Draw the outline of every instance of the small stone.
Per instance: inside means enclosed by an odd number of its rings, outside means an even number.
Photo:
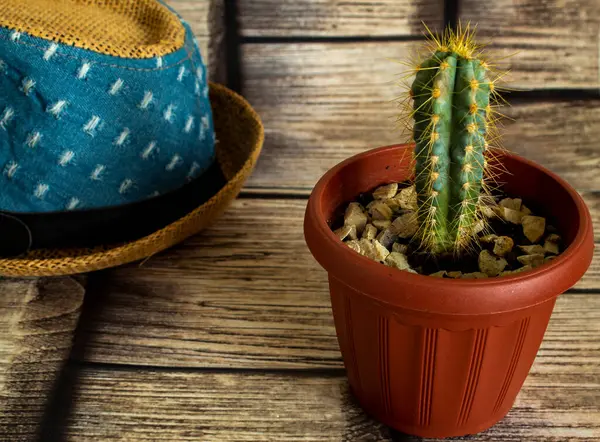
[[[495,208],[497,205],[496,201],[491,196],[487,195],[481,195],[479,198],[479,208],[481,212],[485,217],[490,218],[497,216],[495,210]]]
[[[350,241],[345,242],[345,243],[347,246],[355,251],[360,254],[362,254],[362,249],[358,240],[352,240]]]
[[[367,240],[363,238],[359,240],[359,243],[361,251],[359,253],[371,259],[374,259],[376,252],[375,253],[375,248],[371,240]]]
[[[485,221],[481,219],[479,219],[479,220],[474,223],[476,224],[473,224],[471,233],[474,235],[475,235],[481,232],[485,229],[486,225]]]
[[[497,235],[493,234],[490,234],[480,237],[480,241],[484,243],[490,243],[495,242],[495,241],[498,237]]]
[[[418,217],[416,212],[409,212],[395,219],[390,227],[399,237],[404,238],[410,238],[417,232],[418,228]]]
[[[387,228],[391,225],[391,220],[373,220],[372,224],[379,230],[383,230]]]
[[[450,271],[452,272],[447,272],[447,275],[451,278],[457,279],[462,277],[462,272],[460,271]]]
[[[372,259],[375,259],[379,261],[385,261],[385,260],[390,253],[388,249],[381,244],[380,242],[375,239],[375,240],[372,241],[374,246],[375,252],[375,257]]]
[[[517,198],[513,199],[509,198],[505,198],[499,202],[499,205],[503,207],[517,211],[521,211],[522,201],[521,199]]]
[[[558,255],[560,252],[559,244],[557,243],[546,240],[544,244],[544,248],[547,253],[555,255]]]
[[[400,202],[398,198],[394,197],[383,201],[394,212],[398,212],[401,208]]]
[[[391,220],[393,213],[392,209],[382,201],[375,201],[377,202],[370,207],[370,213],[374,221],[375,220]]]
[[[514,245],[514,241],[509,237],[505,236],[501,236],[496,238],[494,242],[495,244],[493,249],[493,253],[498,256],[504,256],[510,252],[511,252]]]
[[[392,252],[396,252],[406,254],[408,251],[408,245],[396,242],[392,244]]]
[[[429,275],[429,276],[438,278],[442,278],[447,275],[447,272],[445,270],[441,270],[441,271],[436,272]]]
[[[466,273],[462,275],[462,279],[479,279],[488,278],[488,275],[484,273],[480,272],[473,272],[471,273]]]
[[[542,254],[532,254],[530,255],[522,255],[518,257],[517,258],[517,259],[521,264],[530,266],[533,268],[537,267],[543,264],[544,262],[544,255]]]
[[[499,216],[506,221],[515,224],[521,224],[524,214],[519,211],[514,210],[503,206],[497,206],[496,210]]]
[[[352,225],[353,226],[344,226],[334,231],[334,232],[339,238],[342,241],[348,238],[352,240],[356,240],[357,239],[357,235],[356,226]]]
[[[532,267],[527,265],[525,266],[524,266],[515,270],[513,270],[505,271],[501,272],[500,276],[505,276],[520,273],[529,270],[533,269],[532,268]]]
[[[344,225],[349,226],[355,226],[356,228],[357,234],[362,234],[363,231],[367,223],[367,215],[365,214],[361,205],[355,202],[350,203],[345,212],[344,219]]]
[[[526,254],[529,255],[538,254],[542,254],[542,256],[545,252],[545,249],[540,245],[535,244],[537,245],[523,246],[519,245],[518,247]]]
[[[390,249],[392,246],[399,238],[391,226],[381,231],[377,236],[377,240],[386,248]]]
[[[377,228],[373,225],[368,223],[365,227],[364,232],[363,230],[362,238],[368,240],[372,240],[376,238],[377,234]]]
[[[387,185],[381,186],[373,192],[373,198],[381,200],[392,198],[395,196],[398,190],[398,183],[393,183]]]
[[[546,237],[546,240],[552,242],[559,243],[563,240],[562,239],[558,234],[552,233]]]
[[[376,240],[368,240],[363,238],[358,241],[350,241],[345,243],[350,247],[362,255],[376,261],[383,262],[389,253],[389,251],[384,247]]]
[[[417,196],[414,184],[413,186],[402,189],[396,197],[399,202],[401,208],[408,210],[417,210]]]
[[[525,215],[531,215],[532,213],[532,211],[523,204],[522,203],[520,211]]]
[[[378,200],[373,200],[367,204],[366,207],[366,211],[369,212],[371,211],[374,206],[382,202]]]
[[[487,250],[483,250],[480,254],[478,260],[479,270],[489,276],[496,276],[500,274],[506,267],[509,263],[503,258],[497,257],[491,253]]]
[[[411,269],[407,259],[406,255],[398,252],[392,252],[386,257],[385,262],[386,265],[402,270],[406,270]]]
[[[560,250],[559,243],[560,245],[561,240],[560,236],[559,236],[555,234],[551,234],[546,237],[544,244],[544,248],[547,253],[553,254],[555,255],[559,254]]]
[[[523,231],[528,240],[534,243],[538,242],[542,237],[544,233],[545,229],[545,218],[534,216],[529,216],[529,215],[522,218]]]

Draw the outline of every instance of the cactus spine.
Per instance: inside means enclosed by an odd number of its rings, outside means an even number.
[[[423,247],[430,253],[440,253],[452,251],[458,253],[472,245],[475,236],[485,219],[480,212],[480,194],[487,192],[488,180],[492,177],[488,164],[489,156],[488,141],[492,136],[494,118],[490,101],[495,93],[494,80],[490,80],[490,69],[488,64],[478,57],[479,48],[473,41],[473,34],[468,27],[457,32],[447,31],[442,38],[433,37],[428,57],[418,64],[414,81],[410,89],[413,106],[410,115],[413,119],[413,136],[415,144],[415,181],[419,205],[419,238]]]

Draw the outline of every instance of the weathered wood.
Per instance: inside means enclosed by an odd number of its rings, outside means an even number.
[[[459,0],[459,17],[463,23],[470,21],[478,26],[478,37],[483,41],[490,43],[491,55],[500,58],[511,56],[504,60],[499,60],[499,68],[512,70],[508,80],[513,87],[531,89],[562,88],[584,88],[597,89],[600,85],[600,41],[598,37],[600,29],[600,3],[596,0],[589,1],[569,0],[525,0],[521,1],[507,0],[484,1],[480,0]]]
[[[400,435],[369,418],[356,403],[349,392],[345,376],[289,374],[235,374],[221,373],[108,370],[99,368],[83,367],[76,373],[78,383],[73,398],[64,398],[74,403],[64,432],[66,441],[126,440],[131,441],[286,441],[434,441]],[[600,372],[583,359],[584,353],[580,351],[571,357],[582,362],[567,372],[544,371],[544,362],[537,361],[515,405],[506,418],[483,434],[454,440],[515,442],[528,441],[552,442],[600,440],[600,409],[597,399],[597,389],[600,382]]]
[[[581,101],[553,100],[534,102],[516,100],[511,102],[511,106],[499,110],[508,116],[502,123],[504,127],[502,143],[508,149],[524,156],[549,168],[568,181],[579,190],[600,190],[600,145],[598,141],[600,134],[600,127],[596,122],[600,120],[600,100]]]
[[[315,264],[306,247],[302,236],[301,221],[305,201],[257,201],[241,199],[237,201],[218,223],[204,234],[193,238],[166,253],[150,258],[141,267],[133,266],[103,272],[91,278],[87,302],[92,303],[84,314],[81,338],[85,343],[84,359],[92,361],[192,366],[286,368],[317,367],[340,367],[338,349],[332,332],[333,327],[325,275]]]
[[[354,0],[343,2],[332,0],[313,0],[300,2],[292,0],[238,0],[240,30],[243,36],[277,36],[281,37],[298,36],[389,36],[422,35],[423,29],[422,20],[432,29],[441,29],[444,24],[444,0],[372,0],[360,1]]]
[[[46,408],[51,399],[57,378],[65,362],[68,358],[83,299],[84,291],[80,284],[69,278],[49,279],[9,280],[0,280],[0,440],[21,441],[36,440]]]
[[[240,199],[213,228],[173,249],[150,259],[141,266],[133,265],[100,273],[91,277],[80,336],[82,352],[75,351],[75,356],[85,361],[168,366],[252,368],[321,368],[342,367],[332,319],[326,274],[313,259],[305,244],[302,233],[302,221],[306,202],[301,200],[264,200]],[[550,334],[556,336],[563,334],[572,345],[586,334],[587,321],[570,314],[570,310],[585,300],[600,308],[600,298],[579,298],[568,294],[560,301]],[[577,288],[600,289],[600,252],[598,258]],[[588,199],[597,220],[600,213],[600,193]]]
[[[374,43],[337,43],[242,45],[244,87],[243,92],[259,113],[266,127],[265,145],[255,172],[249,181],[249,186],[268,187],[293,187],[311,188],[322,174],[333,165],[351,155],[382,144],[392,144],[401,140],[399,132],[395,129],[396,104],[392,102],[402,90],[393,83],[406,68],[390,59],[403,60],[421,43],[408,42]]]
[[[224,0],[166,0],[166,3],[178,12],[186,22],[188,22],[198,40],[201,52],[208,69],[208,75],[211,80],[221,83],[226,79],[226,58],[224,8]]]
[[[327,169],[350,156],[371,148],[407,141],[396,128],[397,106],[393,101],[402,90],[393,83],[405,68],[388,59],[404,60],[415,46],[415,42],[392,42],[388,43],[337,43],[244,45],[242,51],[245,83],[244,93],[260,114],[266,126],[265,148],[248,186],[262,188],[311,188]],[[600,100],[576,101],[563,100],[557,101],[524,102],[515,99],[510,108],[500,110],[517,121],[505,120],[504,144],[507,148],[537,161],[555,171],[580,189],[591,190],[600,189],[600,176],[596,172],[600,164],[598,142],[600,130]]]

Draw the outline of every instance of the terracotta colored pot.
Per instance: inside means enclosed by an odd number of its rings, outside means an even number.
[[[587,207],[576,191],[558,176],[534,163],[511,154],[503,154],[500,159],[511,175],[500,176],[507,193],[519,196],[554,221],[568,246],[556,259],[532,271],[510,276],[478,280],[451,280],[413,274],[388,267],[359,255],[341,242],[327,225],[343,205],[377,186],[410,178],[408,144],[375,149],[350,158],[327,172],[314,188],[307,207],[304,224],[306,241],[314,257],[328,271],[333,312],[338,339],[351,388],[365,410],[380,421],[402,432],[425,437],[447,437],[478,433],[490,427],[505,416],[511,408],[533,363],[543,338],[557,297],[580,279],[591,263],[594,245],[591,218]]]

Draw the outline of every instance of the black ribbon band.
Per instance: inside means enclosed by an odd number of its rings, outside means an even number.
[[[210,168],[197,179],[177,190],[143,201],[121,206],[97,209],[63,212],[41,213],[24,213],[0,212],[0,257],[12,257],[20,255],[32,249],[49,248],[72,248],[91,247],[132,241],[153,233],[182,217],[207,201],[225,185],[226,181],[216,161]]]

